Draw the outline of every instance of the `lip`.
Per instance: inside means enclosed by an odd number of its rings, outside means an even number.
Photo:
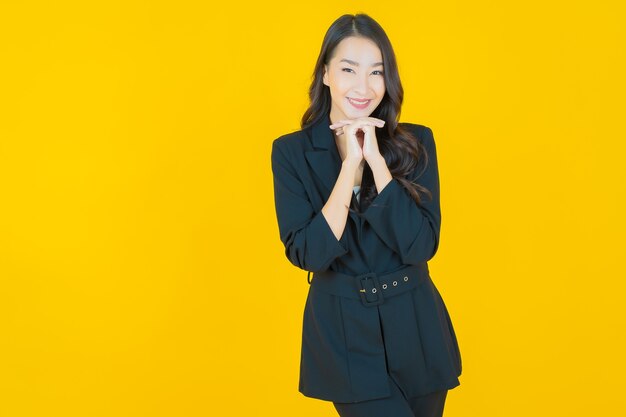
[[[353,100],[352,102],[352,98],[348,97],[347,98],[348,102],[354,107],[358,109],[363,109],[367,108],[372,100],[370,99],[369,99],[362,104],[356,104]]]

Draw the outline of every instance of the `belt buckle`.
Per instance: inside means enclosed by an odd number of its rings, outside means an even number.
[[[370,272],[356,277],[359,287],[359,295],[364,306],[372,306],[384,303],[384,299],[379,282],[376,273]]]

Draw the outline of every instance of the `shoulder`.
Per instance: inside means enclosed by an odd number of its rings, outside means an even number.
[[[432,129],[430,127],[420,124],[413,123],[407,122],[400,122],[399,125],[400,125],[409,131],[422,143],[426,146],[434,145],[434,137]]]
[[[303,129],[288,133],[286,133],[276,138],[272,142],[272,155],[277,151],[287,155],[287,156],[300,153],[310,147],[310,126],[309,128]]]
[[[411,132],[424,147],[427,153],[432,157],[436,157],[437,149],[434,138],[433,132],[431,128],[427,126],[419,124],[404,122],[406,123],[399,123],[399,125],[403,125],[407,130]]]

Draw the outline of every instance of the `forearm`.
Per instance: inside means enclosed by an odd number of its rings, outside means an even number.
[[[386,162],[383,157],[379,155],[379,157],[367,162],[372,171],[377,191],[379,194],[386,187],[393,178],[393,177],[388,168]]]
[[[336,238],[340,240],[345,228],[350,205],[355,178],[359,163],[355,161],[347,159],[343,161],[341,170],[334,187],[330,195],[328,200],[322,209],[322,213]]]
[[[440,190],[436,147],[431,129],[427,128],[415,131],[415,136],[422,140],[429,158],[425,171],[420,163],[406,178],[413,182],[417,182],[431,192],[431,198],[423,194],[419,204],[398,179],[391,179],[379,192],[363,214],[363,218],[368,222],[374,232],[391,248],[399,254],[404,264],[415,264],[430,260],[438,250],[441,225]],[[384,168],[379,164],[377,169],[372,170],[379,173],[380,178],[384,178]]]

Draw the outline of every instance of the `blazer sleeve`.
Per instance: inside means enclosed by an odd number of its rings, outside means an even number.
[[[273,175],[275,208],[279,229],[280,238],[285,247],[285,254],[292,264],[304,270],[315,272],[325,271],[336,258],[348,252],[345,232],[341,240],[337,240],[321,210],[317,213],[312,207],[296,169],[290,162],[278,140],[275,140],[272,145],[271,159]]]
[[[408,176],[410,180],[428,188],[432,194],[432,200],[426,195],[422,195],[422,205],[418,205],[401,183],[395,178],[378,194],[362,215],[385,244],[397,253],[404,264],[416,264],[432,259],[437,251],[439,244],[441,221],[440,196],[440,189],[436,148],[432,130],[428,127],[422,125],[421,132],[416,132],[424,145],[429,157],[429,161],[425,171],[422,163]],[[423,174],[417,178],[423,169]]]

